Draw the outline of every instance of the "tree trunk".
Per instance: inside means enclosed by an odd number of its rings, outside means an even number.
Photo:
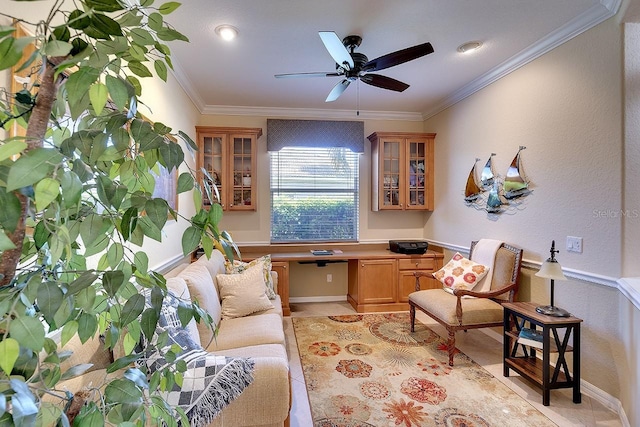
[[[42,147],[56,95],[57,87],[55,76],[55,67],[66,58],[52,58],[41,65],[46,68],[42,75],[39,89],[34,106],[29,119],[26,134],[27,147],[25,153],[35,148]],[[3,252],[0,261],[0,274],[4,275],[0,279],[0,286],[8,285],[13,278],[20,259],[25,233],[25,222],[29,201],[27,197],[16,190],[15,195],[20,199],[22,214],[17,226],[13,233],[6,234],[17,248]]]

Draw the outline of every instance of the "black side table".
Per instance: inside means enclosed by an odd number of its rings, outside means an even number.
[[[580,324],[583,320],[575,317],[556,317],[540,314],[535,311],[537,304],[528,302],[503,303],[504,313],[503,364],[504,376],[509,378],[509,370],[512,369],[524,377],[532,381],[542,388],[543,400],[543,405],[548,406],[550,401],[550,389],[573,388],[573,403],[581,403],[580,380]],[[519,331],[528,323],[531,329],[541,328],[543,333],[542,354],[542,361],[536,357],[536,348],[518,342]],[[566,358],[566,352],[573,352],[572,376],[569,370]],[[555,367],[550,364],[550,352],[558,352],[558,357]],[[568,345],[570,338],[573,333],[573,347]]]

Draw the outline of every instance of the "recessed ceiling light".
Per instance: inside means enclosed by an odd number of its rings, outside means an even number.
[[[225,24],[219,26],[215,28],[215,33],[219,36],[224,40],[226,41],[230,41],[234,39],[238,34],[238,29],[230,25]]]
[[[464,54],[468,54],[473,52],[477,50],[482,46],[482,42],[478,41],[471,41],[465,43],[461,45],[457,48],[457,51]]]

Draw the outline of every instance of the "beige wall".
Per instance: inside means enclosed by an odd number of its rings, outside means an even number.
[[[195,125],[199,116],[199,112],[193,103],[178,83],[171,73],[166,83],[156,78],[142,78],[143,92],[142,100],[146,106],[140,106],[139,111],[151,120],[161,122],[172,128],[173,134],[181,130],[195,140]],[[146,239],[143,248],[149,256],[149,267],[159,268],[165,265],[168,261],[182,257],[181,237],[188,224],[186,220],[179,217],[178,221],[169,220],[163,230],[163,242]],[[181,217],[190,218],[196,213],[194,205],[192,192],[179,194],[178,209]],[[195,158],[186,145],[179,139],[181,145],[185,154],[185,159],[191,169],[195,170]],[[186,166],[178,172],[187,172]]]
[[[624,154],[622,76],[622,30],[616,19],[610,19],[512,73],[452,107],[425,121],[425,131],[437,132],[435,210],[425,225],[425,237],[452,245],[468,246],[471,240],[486,237],[501,239],[525,248],[525,259],[537,263],[547,258],[551,240],[555,239],[560,251],[558,258],[565,269],[584,273],[588,277],[606,276],[614,281],[622,275],[622,214],[624,200],[620,190],[623,180],[622,168]],[[555,303],[582,319],[582,376],[586,381],[620,399],[633,426],[633,403],[638,395],[638,369],[637,340],[629,331],[639,312],[616,288],[572,278],[565,282],[556,282]],[[491,152],[495,152],[496,172],[504,175],[520,144],[528,147],[522,154],[523,164],[533,190],[517,212],[491,220],[486,213],[465,206],[462,199],[465,181],[476,156],[485,160]],[[534,276],[536,268],[524,268],[518,299],[548,304],[549,299],[549,283]],[[583,254],[568,253],[565,249],[566,235],[583,237]],[[627,194],[637,203],[637,179]],[[637,260],[637,240],[633,254]]]
[[[625,117],[624,181],[623,186],[624,202],[623,211],[626,215],[623,219],[623,277],[629,277],[640,276],[640,262],[638,262],[638,253],[640,253],[640,198],[638,194],[638,183],[640,183],[640,23],[629,23],[624,25],[625,41],[624,95]]]

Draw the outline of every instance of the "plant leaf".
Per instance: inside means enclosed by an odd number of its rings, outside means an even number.
[[[166,2],[160,6],[159,11],[161,14],[166,15],[171,13],[177,9],[181,4],[177,2]]]
[[[78,335],[82,343],[85,343],[89,338],[93,337],[97,329],[98,324],[95,316],[87,313],[82,313],[78,320]]]
[[[202,234],[201,230],[193,226],[189,226],[184,232],[182,238],[182,244],[183,252],[184,256],[186,256],[195,250],[200,242]]]
[[[194,181],[193,177],[190,173],[186,172],[183,173],[178,177],[177,193],[181,193],[189,191],[193,189],[194,187]]]
[[[59,40],[52,40],[47,42],[45,48],[45,52],[47,56],[54,57],[63,57],[68,55],[71,51],[73,47],[72,44],[65,41]]]
[[[97,278],[96,274],[93,270],[89,270],[82,273],[79,277],[69,284],[68,289],[68,293],[72,295],[77,294],[77,293],[93,284]]]
[[[24,315],[13,319],[10,324],[10,330],[11,336],[24,346],[32,350],[37,353],[41,350],[44,345],[45,337],[45,332],[43,323],[36,318]]]
[[[78,376],[83,374],[94,365],[91,362],[86,364],[82,364],[76,365],[70,368],[62,374],[60,379],[63,380],[67,380]]]
[[[148,218],[160,231],[166,223],[168,216],[168,206],[166,201],[162,199],[156,198],[150,200],[145,203],[145,211]]]
[[[84,96],[86,96],[90,86],[98,79],[100,72],[99,70],[92,67],[83,66],[75,72],[71,74],[65,83],[68,101],[70,105],[78,105]]]
[[[137,319],[144,309],[145,303],[145,297],[140,294],[134,294],[128,299],[123,308],[120,319],[120,323],[122,327],[126,326]]]
[[[63,301],[63,293],[62,291],[55,282],[44,282],[38,287],[37,296],[37,303],[40,310],[49,323],[54,323],[54,317],[61,306]]]
[[[143,64],[139,61],[130,61],[128,64],[129,70],[136,75],[140,77],[152,77],[152,74],[148,68]]]
[[[0,210],[0,226],[11,233],[15,230],[22,215],[22,211],[20,202],[17,196],[12,192],[7,193],[0,187],[0,206],[3,206]]]
[[[154,68],[156,72],[156,73],[162,80],[166,82],[167,80],[167,67],[165,63],[161,60],[160,61],[159,59],[154,61]]]
[[[93,83],[89,89],[89,95],[92,107],[93,107],[96,114],[99,115],[101,114],[107,101],[108,97],[108,89],[106,85],[102,83]]]
[[[124,282],[124,273],[118,269],[114,271],[108,271],[103,274],[103,285],[109,296],[114,297]]]
[[[142,393],[140,389],[138,389],[134,383],[126,379],[116,379],[108,384],[105,389],[105,395],[106,401],[110,403],[135,402],[141,401],[142,397]]]
[[[0,162],[5,160],[14,155],[19,154],[25,149],[27,148],[27,144],[24,141],[14,140],[6,143],[0,146]]]
[[[7,182],[6,190],[10,191],[29,186],[46,177],[52,171],[54,166],[58,164],[62,161],[62,156],[56,149],[41,148],[37,148],[21,156],[13,165],[9,171]]]
[[[73,337],[77,333],[79,326],[78,322],[74,320],[71,320],[64,325],[62,329],[61,336],[61,346],[64,347]]]
[[[35,194],[36,208],[39,210],[43,210],[53,201],[59,196],[60,192],[60,184],[57,180],[50,178],[45,178],[38,182],[35,188]]]
[[[17,361],[19,355],[20,347],[18,341],[10,337],[3,339],[0,343],[0,368],[4,371],[7,376],[10,376],[16,361]]]

